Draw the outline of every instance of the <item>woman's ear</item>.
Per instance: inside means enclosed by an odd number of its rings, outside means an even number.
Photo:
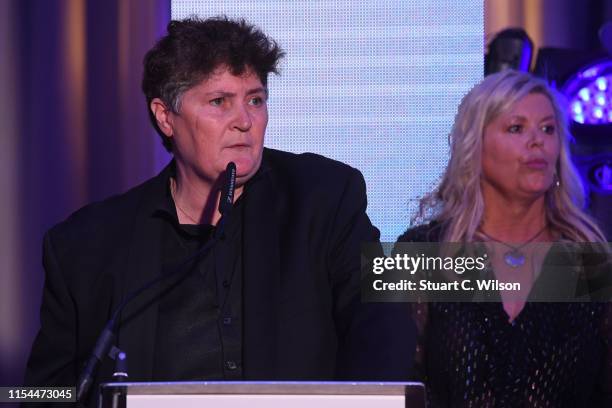
[[[173,130],[171,118],[171,113],[172,113],[160,98],[154,98],[150,103],[150,108],[152,112],[156,119],[159,128],[167,137],[171,138],[173,135]]]

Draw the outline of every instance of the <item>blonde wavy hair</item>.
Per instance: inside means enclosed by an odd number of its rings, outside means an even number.
[[[556,125],[560,139],[560,154],[556,166],[556,177],[560,185],[552,185],[546,193],[547,220],[549,227],[566,239],[576,242],[606,242],[604,235],[593,220],[583,210],[585,203],[585,192],[578,174],[571,161],[569,149],[569,143],[572,137],[569,133],[563,98],[543,81],[525,73],[512,70],[507,70],[486,77],[483,81],[474,87],[462,100],[449,138],[451,149],[451,157],[438,188],[421,199],[417,219],[433,218],[442,224],[441,242],[469,242],[473,240],[483,218],[484,204],[481,188],[482,160],[481,159],[484,130],[489,123],[526,95],[534,93],[545,95],[550,101],[555,113]]]

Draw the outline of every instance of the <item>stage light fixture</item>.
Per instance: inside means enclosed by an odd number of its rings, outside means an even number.
[[[533,42],[527,34],[522,28],[508,28],[498,33],[488,46],[488,51],[485,57],[485,75],[489,75],[509,68],[527,72],[529,71],[534,48]]]
[[[592,63],[580,70],[566,81],[562,88],[562,90],[569,100],[570,112],[570,117],[576,122],[583,124],[591,124],[595,125],[612,123],[612,75],[612,59],[604,59]]]
[[[534,71],[537,76],[542,77],[564,94],[568,101],[568,115],[572,120],[570,131],[575,140],[570,146],[572,159],[588,192],[588,212],[598,223],[609,241],[612,241],[612,166],[612,22],[608,22],[599,30],[600,48],[588,50],[581,50],[547,47],[539,48]]]

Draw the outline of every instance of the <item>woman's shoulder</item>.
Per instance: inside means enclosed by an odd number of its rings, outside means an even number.
[[[422,224],[408,229],[397,239],[397,242],[439,242],[441,236],[442,224],[437,221],[432,221],[426,224]]]

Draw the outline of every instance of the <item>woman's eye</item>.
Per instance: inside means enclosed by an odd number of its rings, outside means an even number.
[[[262,104],[263,102],[263,98],[259,97],[253,97],[249,99],[249,104],[254,106],[258,106]]]
[[[542,127],[542,130],[547,134],[554,134],[556,130],[555,126],[553,125],[546,125]]]
[[[210,105],[215,106],[221,106],[223,103],[223,97],[218,97],[220,98],[216,98],[209,101]]]
[[[522,126],[520,125],[512,125],[508,127],[507,131],[510,133],[520,133],[522,130]]]

